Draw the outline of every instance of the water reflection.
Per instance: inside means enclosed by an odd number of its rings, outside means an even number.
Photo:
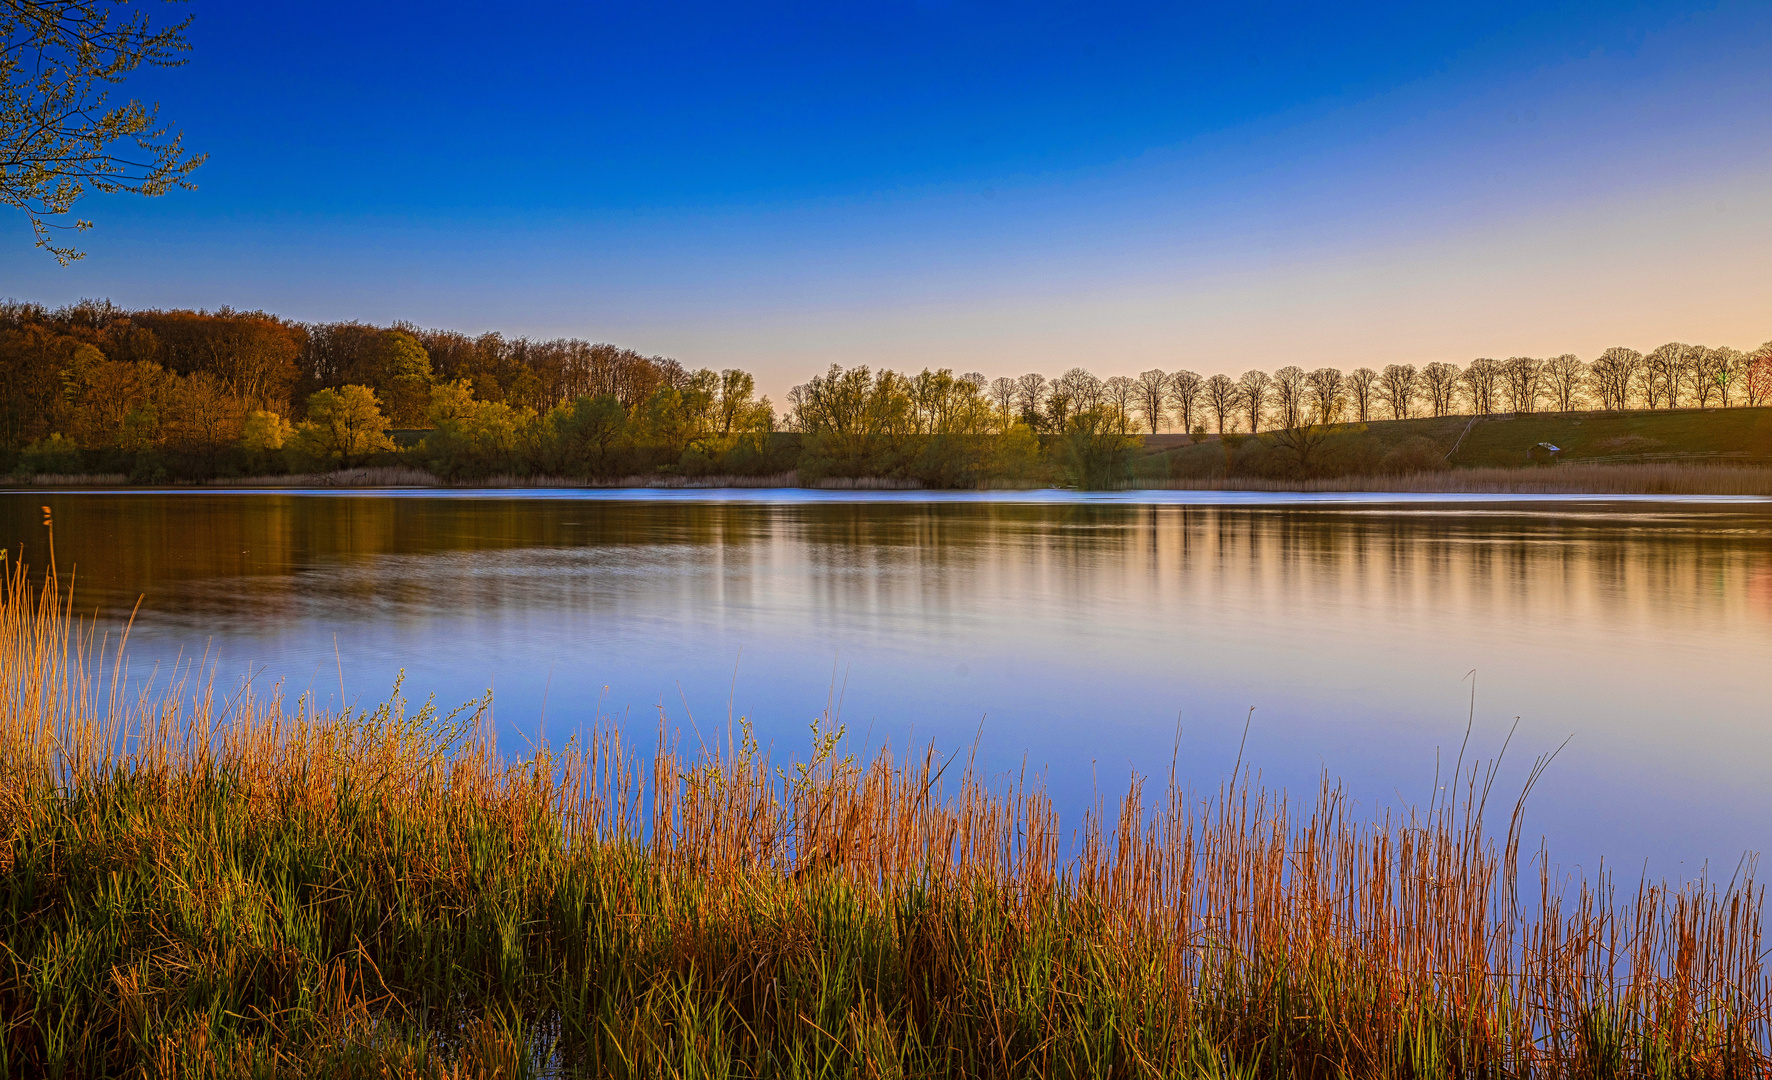
[[[61,494],[0,495],[0,535],[35,551],[44,541],[38,505],[53,507],[59,568],[77,573],[80,602],[118,619],[142,597],[135,664],[209,650],[227,678],[251,670],[322,698],[379,696],[403,667],[411,685],[460,701],[494,685],[509,737],[561,734],[603,710],[649,728],[660,709],[691,738],[725,726],[729,703],[785,746],[801,745],[805,724],[835,698],[858,738],[979,745],[992,766],[1046,768],[1059,799],[1076,807],[1135,768],[1167,771],[1181,724],[1180,774],[1213,785],[1233,760],[1248,708],[1257,708],[1248,754],[1276,781],[1309,789],[1326,767],[1370,804],[1427,798],[1436,747],[1455,747],[1466,726],[1470,670],[1477,670],[1476,743],[1493,748],[1518,716],[1517,765],[1575,735],[1535,805],[1535,821],[1569,857],[1726,862],[1763,844],[1772,805],[1762,778],[1772,754],[1761,669],[1772,631],[1772,511],[1755,504],[1692,506],[1649,503],[1185,506],[1109,501],[751,501]]]

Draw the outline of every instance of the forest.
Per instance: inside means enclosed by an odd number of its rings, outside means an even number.
[[[0,471],[22,480],[43,476],[104,476],[151,484],[323,472],[372,465],[404,465],[452,482],[549,477],[607,483],[644,483],[672,477],[792,477],[798,483],[867,479],[945,488],[1053,483],[1096,488],[1122,482],[1144,434],[1179,432],[1193,440],[1258,437],[1262,475],[1319,476],[1336,468],[1329,455],[1312,454],[1327,434],[1380,420],[1444,416],[1754,407],[1772,403],[1772,341],[1753,350],[1668,343],[1645,352],[1615,346],[1588,360],[1571,354],[1355,368],[1289,366],[1230,375],[1158,370],[1101,378],[1078,366],[1055,377],[833,367],[793,388],[778,408],[743,370],[690,369],[674,359],[576,339],[538,340],[353,322],[300,323],[260,311],[123,310],[105,300],[55,308],[20,302],[0,303]],[[1406,454],[1383,467],[1400,472],[1414,467]]]

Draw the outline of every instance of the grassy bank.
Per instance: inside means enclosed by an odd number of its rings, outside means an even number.
[[[15,571],[0,607],[0,1076],[526,1076],[546,1070],[612,1077],[1162,1077],[1764,1077],[1772,1067],[1772,992],[1762,960],[1763,889],[1751,880],[1617,888],[1608,877],[1540,888],[1542,864],[1521,863],[1518,812],[1497,843],[1483,827],[1491,773],[1462,775],[1457,804],[1362,821],[1332,788],[1302,806],[1242,780],[1207,798],[1137,785],[1117,812],[1062,826],[1037,788],[982,779],[928,756],[852,762],[822,735],[806,761],[776,769],[743,734],[699,754],[635,753],[610,731],[519,760],[498,755],[476,710],[445,717],[395,704],[372,713],[321,714],[292,703],[198,692],[147,699],[111,694],[106,656],[71,628],[65,598],[29,590]]]
[[[1593,464],[1574,462],[1547,468],[1466,468],[1369,475],[1347,475],[1299,479],[1238,476],[1170,477],[1158,474],[1134,478],[1129,486],[1135,490],[1221,490],[1331,492],[1537,494],[1596,494],[1772,496],[1772,467],[1673,462],[1661,464]],[[808,486],[822,490],[918,490],[922,485],[905,480],[833,478],[802,486],[791,473],[768,477],[630,478],[628,482],[603,484],[558,477],[494,477],[478,483],[458,485],[465,489],[579,488],[586,489],[752,489]],[[348,488],[453,487],[424,472],[401,468],[375,468],[309,476],[252,478],[204,485],[227,488]],[[39,478],[44,486],[87,487],[118,486],[104,477],[71,477]],[[982,490],[1029,489],[1029,484],[997,483],[981,485]]]
[[[1483,491],[1501,489],[1564,491],[1768,494],[1763,477],[1772,467],[1772,408],[1676,410],[1445,417],[1337,425],[1311,434],[1301,459],[1299,441],[1274,435],[1213,437],[1196,442],[1172,435],[1151,439],[1131,465],[1134,486],[1275,488],[1293,490]]]
[[[1772,495],[1772,408],[1712,410],[1686,410],[1514,415],[1479,418],[1462,416],[1340,425],[1315,434],[1301,465],[1299,448],[1274,433],[1194,440],[1184,435],[1147,436],[1121,467],[1100,469],[1092,482],[1111,488],[1517,493]],[[417,487],[750,488],[791,486],[885,489],[956,486],[908,475],[825,476],[791,470],[753,474],[641,474],[600,478],[539,473],[496,473],[453,482],[407,464],[386,464],[317,474],[283,474],[208,481],[214,485],[258,487]],[[960,487],[1036,487],[1082,481],[1054,465],[1012,478],[976,478]],[[125,482],[124,475],[35,474],[29,481],[40,486],[115,486]],[[1529,454],[1542,443],[1559,448],[1549,461],[1529,465]],[[1044,451],[1062,458],[1063,446],[1055,442]]]
[[[1610,495],[1675,495],[1772,496],[1772,468],[1671,463],[1615,465],[1572,463],[1549,468],[1475,468],[1427,471],[1390,475],[1359,475],[1298,479],[1269,479],[1257,477],[1225,477],[1147,481],[1141,486],[1148,489],[1337,492]]]

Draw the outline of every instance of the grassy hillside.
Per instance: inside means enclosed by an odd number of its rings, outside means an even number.
[[[1463,416],[1352,424],[1334,429],[1308,451],[1308,461],[1301,469],[1297,451],[1276,444],[1271,436],[1209,438],[1198,444],[1179,445],[1176,437],[1154,438],[1133,465],[1135,483],[1237,477],[1271,480],[1362,475],[1396,475],[1445,469],[1511,468],[1530,465],[1529,450],[1541,442],[1559,446],[1558,463],[1772,465],[1772,408],[1720,410],[1680,410],[1510,415],[1474,419]]]
[[[1679,461],[1736,461],[1759,464],[1772,461],[1772,408],[1717,410],[1679,410],[1557,415],[1538,414],[1481,420],[1474,424],[1450,461],[1456,467],[1488,467],[1524,464],[1526,449],[1542,441],[1563,448],[1559,460],[1599,463],[1637,463]]]

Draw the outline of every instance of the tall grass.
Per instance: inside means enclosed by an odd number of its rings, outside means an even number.
[[[664,744],[640,754],[611,729],[519,761],[498,755],[479,707],[447,716],[394,701],[373,712],[329,714],[271,698],[220,697],[200,685],[152,696],[119,693],[118,653],[79,628],[52,578],[38,591],[14,568],[0,605],[0,1076],[520,1076],[550,1073],[622,1077],[1753,1077],[1772,1069],[1760,886],[1549,881],[1544,862],[1521,864],[1518,810],[1496,840],[1483,826],[1494,771],[1463,773],[1456,802],[1362,821],[1331,786],[1302,806],[1237,776],[1209,799],[1135,783],[1113,816],[1091,815],[1067,833],[1037,786],[986,780],[928,755],[850,761],[826,729],[805,761],[775,768],[741,724],[722,747],[685,755]]]

